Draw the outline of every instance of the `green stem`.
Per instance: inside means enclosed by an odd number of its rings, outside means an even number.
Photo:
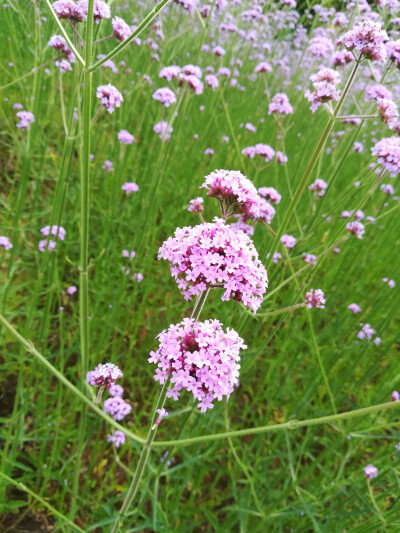
[[[120,52],[128,46],[133,40],[136,37],[150,24],[157,15],[165,6],[170,0],[161,0],[161,2],[155,6],[153,10],[149,13],[139,25],[132,33],[130,36],[118,45],[110,52],[103,58],[98,61],[92,65],[88,67],[89,72],[92,72],[96,70],[108,60],[113,58]],[[88,48],[88,42],[86,39],[86,44]],[[89,64],[86,60],[86,64],[89,65]],[[47,3],[50,0],[46,0]]]
[[[375,500],[370,482],[370,479],[367,479],[367,482],[369,494],[373,505],[376,511],[379,518],[382,522],[382,523],[386,525],[386,521],[383,516]]]
[[[298,202],[307,184],[311,174],[315,166],[324,147],[326,141],[331,131],[345,98],[349,91],[353,82],[360,63],[356,62],[337,105],[324,130],[311,158],[306,168],[292,200],[287,210],[277,235],[271,247],[270,254],[265,266],[266,266],[267,271],[271,264],[273,256],[277,248],[281,238],[288,224]]]
[[[28,72],[19,77],[19,78],[15,79],[9,83],[1,87],[0,86],[0,90],[4,90],[17,83],[23,79],[33,74],[37,71],[54,62],[56,60],[53,58],[36,67],[34,67]]]
[[[257,313],[256,318],[269,316],[273,316],[292,311],[301,308],[305,307],[306,303],[299,303],[285,308],[273,310],[269,312],[258,314]]]

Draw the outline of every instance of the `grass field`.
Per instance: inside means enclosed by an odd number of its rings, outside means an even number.
[[[393,42],[400,37],[400,5],[367,7],[364,2],[324,2],[321,9],[299,4],[299,11],[277,2],[212,2],[207,18],[200,3],[193,13],[171,1],[137,37],[142,40],[122,48],[109,69],[103,65],[89,74],[78,59],[65,74],[54,65],[63,55],[47,44],[60,31],[46,1],[9,0],[2,10],[0,37],[2,44],[0,107],[1,133],[0,232],[13,246],[0,246],[1,363],[0,404],[2,450],[0,476],[0,532],[32,531],[281,532],[365,532],[396,531],[400,524],[400,452],[395,449],[400,440],[398,407],[390,395],[400,387],[399,338],[399,185],[370,152],[381,138],[398,137],[399,127],[382,122],[375,100],[366,101],[365,88],[380,83],[391,91],[393,103],[400,100],[399,70],[394,60],[372,61],[360,56],[347,65],[335,67],[343,97],[312,111],[304,92],[312,87],[310,76],[331,65],[337,39],[363,18],[379,20]],[[206,222],[220,216],[219,203],[200,186],[214,169],[239,170],[259,188],[272,186],[283,196],[269,225],[249,221],[254,228],[253,242],[268,273],[269,285],[257,314],[235,300],[221,301],[222,289],[212,289],[201,313],[201,320],[217,318],[224,326],[236,330],[248,348],[241,352],[240,383],[228,400],[214,401],[214,408],[201,413],[191,393],[183,391],[178,401],[166,399],[167,417],[160,423],[134,499],[120,526],[114,524],[138,463],[161,388],[154,379],[155,365],[148,363],[149,353],[158,348],[157,334],[191,315],[195,301],[184,300],[165,260],[157,260],[158,248],[178,228],[200,224],[198,215],[188,211],[189,201],[202,195]],[[107,361],[120,366],[125,399],[133,409],[120,424],[131,433],[118,449],[108,439],[111,418],[93,410],[97,390],[86,383],[86,372]],[[95,24],[59,22],[88,66],[115,48],[111,18]],[[189,83],[159,78],[163,66],[200,66],[205,90],[197,95]],[[154,2],[110,2],[111,14],[137,26],[155,6]],[[95,88],[110,83],[122,93],[123,103],[111,113],[100,107]],[[244,155],[244,148],[263,143],[288,156],[285,164]],[[365,234],[361,240],[345,229],[350,220],[341,212],[363,210]],[[272,99],[277,92],[287,94],[294,113],[267,114]],[[305,307],[305,293],[318,288],[325,293],[326,309]],[[168,107],[151,97],[157,88],[170,87],[177,101]],[[28,129],[17,127],[17,103],[35,116]],[[41,229],[50,224],[64,227],[66,239],[42,236]],[[162,120],[173,128],[169,140],[152,129]],[[318,178],[327,183],[323,197],[308,188]],[[128,130],[136,140],[127,146],[117,140],[119,131]],[[363,323],[376,330],[371,339],[358,338]],[[363,469],[371,463],[379,470],[376,478],[367,480]],[[204,76],[213,72],[220,82],[214,90],[208,87]],[[298,240],[291,250],[279,241],[283,233]],[[127,194],[121,188],[127,181],[137,183],[138,191]],[[254,72],[261,60],[271,65],[270,72]],[[351,414],[318,422],[311,419],[355,411]],[[57,243],[53,251],[39,251],[39,241],[45,249],[52,238]],[[211,52],[218,44],[227,52],[220,57]],[[342,116],[371,117],[343,123]],[[347,308],[353,302],[362,308],[357,315]],[[391,184],[394,195],[381,190],[382,184]],[[305,254],[315,254],[315,265],[304,260]],[[276,263],[271,260],[275,250],[283,257]],[[81,41],[94,42],[89,52]],[[136,251],[132,260],[122,250]],[[362,143],[362,152],[354,150],[354,143]],[[345,18],[335,24],[339,11]]]

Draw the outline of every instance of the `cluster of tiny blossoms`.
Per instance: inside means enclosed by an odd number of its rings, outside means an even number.
[[[46,238],[39,241],[38,247],[40,252],[44,252],[47,249],[49,252],[54,251],[57,243],[54,239],[47,239],[50,235],[55,238],[58,238],[63,241],[65,239],[66,233],[65,229],[61,226],[55,225],[50,226],[48,225],[41,229],[41,235]]]
[[[175,279],[185,299],[189,300],[211,286],[221,286],[224,290],[222,301],[233,299],[243,304],[256,312],[262,302],[262,297],[267,287],[268,280],[265,268],[258,258],[258,254],[251,239],[243,232],[235,232],[221,219],[216,218],[214,223],[206,223],[193,227],[178,228],[173,237],[168,238],[159,249],[158,258],[169,260],[171,264],[171,274]]]
[[[115,383],[117,379],[119,379],[124,375],[118,366],[111,363],[104,364],[100,364],[93,370],[88,372],[86,378],[88,383],[92,386],[101,387],[97,398],[101,398],[104,389],[107,389],[110,395],[104,402],[103,408],[105,413],[110,414],[114,420],[120,421],[131,412],[131,406],[122,399],[123,392],[123,388]],[[126,438],[124,433],[120,431],[116,431],[108,436],[108,442],[113,442],[117,448],[124,443]]]
[[[311,309],[312,307],[316,308],[320,308],[324,309],[325,307],[325,303],[326,303],[323,291],[321,289],[313,290],[315,289],[310,289],[310,291],[306,293],[305,298],[307,307]]]
[[[333,100],[338,100],[340,93],[336,88],[340,80],[339,74],[335,71],[329,68],[323,68],[316,74],[311,76],[310,79],[313,84],[314,91],[306,90],[305,92],[305,96],[312,104],[310,108],[312,112],[315,112],[321,104],[329,102]]]
[[[185,318],[181,323],[171,326],[158,335],[159,341],[159,347],[156,352],[152,351],[148,362],[157,364],[155,379],[163,385],[170,375],[172,387],[168,389],[167,396],[177,400],[182,389],[188,390],[199,402],[198,406],[203,413],[208,409],[213,407],[213,399],[221,400],[223,396],[229,397],[238,381],[239,372],[240,350],[246,348],[243,341],[235,331],[228,328],[225,333],[219,320],[207,320],[203,322],[198,322],[193,319]]]
[[[338,44],[343,46],[349,51],[357,51],[362,56],[373,61],[385,61],[387,54],[384,42],[388,40],[388,36],[379,23],[371,20],[367,20],[355,25],[353,28],[338,39]]]
[[[119,90],[111,84],[101,85],[97,87],[96,94],[100,101],[100,105],[104,106],[110,114],[113,113],[115,107],[119,108],[123,101],[123,97]]]

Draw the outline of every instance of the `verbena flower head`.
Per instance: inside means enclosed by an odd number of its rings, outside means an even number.
[[[214,90],[219,86],[219,82],[218,78],[214,75],[213,74],[209,74],[205,76],[205,82],[207,86]]]
[[[60,60],[56,60],[55,62],[55,66],[59,69],[61,73],[65,73],[71,71],[72,71],[72,67],[68,60],[64,59]]]
[[[5,236],[0,236],[0,247],[4,247],[7,250],[11,249],[13,246],[9,240],[9,238]]]
[[[162,68],[159,73],[159,77],[167,80],[168,81],[172,81],[172,79],[177,78],[181,72],[181,67],[174,65],[173,65]]]
[[[66,233],[65,229],[61,226],[55,225],[51,226],[47,225],[40,230],[43,236],[46,237],[50,234],[54,237],[58,237],[60,240],[64,240],[66,235]]]
[[[258,191],[259,195],[265,198],[270,202],[274,204],[279,204],[281,200],[281,196],[275,188],[271,187],[262,187],[258,189]]]
[[[378,473],[378,469],[371,464],[369,464],[363,469],[367,479],[371,479],[377,477]]]
[[[361,312],[361,308],[358,304],[354,303],[350,304],[348,307],[349,311],[350,310],[355,314],[359,314],[357,313]]]
[[[365,232],[365,229],[364,224],[358,221],[351,221],[346,225],[346,229],[351,233],[355,235],[358,239],[362,239],[363,236]]]
[[[386,49],[384,43],[388,38],[386,31],[382,29],[381,24],[368,19],[357,24],[349,31],[340,37],[337,41],[339,45],[343,45],[348,51],[357,51],[362,56],[370,60],[383,61],[386,59]]]
[[[224,216],[230,213],[237,213],[247,215],[254,218],[258,218],[259,214],[259,196],[255,187],[251,181],[239,171],[230,171],[221,169],[213,172],[205,177],[205,182],[200,186],[207,189],[207,196],[218,199],[221,205],[221,209]]]
[[[70,62],[74,63],[75,61],[75,57],[74,55],[68,46],[64,38],[60,35],[53,35],[48,42],[48,46],[52,47],[53,49],[61,51],[66,57]]]
[[[182,74],[182,72],[179,76],[179,85],[182,86],[184,82],[185,83],[186,83],[194,90],[195,94],[199,95],[202,94],[204,86],[203,83],[200,78],[192,74],[193,75]]]
[[[106,2],[102,0],[94,0],[93,18],[97,25],[103,19],[107,19],[111,18],[111,12],[110,8]],[[78,0],[77,4],[78,8],[82,11],[85,17],[87,17],[88,9],[88,0]]]
[[[123,374],[117,365],[110,363],[103,364],[99,364],[93,371],[89,371],[86,377],[89,384],[93,386],[108,387],[115,384],[115,381],[123,376]]]
[[[113,113],[115,107],[119,108],[123,101],[123,97],[119,90],[114,86],[110,84],[105,85],[101,85],[97,87],[96,94],[100,101],[100,104],[104,106],[110,114]]]
[[[246,348],[244,342],[234,330],[227,328],[226,333],[222,328],[222,324],[217,320],[207,320],[203,322],[197,322],[193,319],[186,318],[178,324],[172,325],[158,335],[159,347],[157,351],[150,353],[149,362],[157,364],[155,379],[163,384],[170,375],[172,387],[168,389],[167,396],[177,400],[181,390],[185,389],[192,393],[195,399],[199,401],[198,407],[204,412],[208,409],[213,407],[213,400],[221,400],[224,396],[228,398],[238,383],[240,364],[240,350]]]
[[[288,161],[288,156],[283,153],[284,152],[278,151],[276,152],[276,156],[278,164],[283,165]]]
[[[115,384],[111,384],[108,388],[108,391],[111,397],[122,397],[123,393],[123,387],[119,385],[114,383]]]
[[[281,236],[281,243],[286,247],[290,249],[292,248],[296,245],[297,239],[291,235],[285,234]]]
[[[310,40],[308,48],[308,52],[315,57],[320,58],[325,58],[329,56],[334,50],[334,46],[332,42],[329,38],[322,36],[316,36]]]
[[[389,41],[386,45],[386,47],[388,59],[392,60],[397,67],[398,68],[400,68],[400,39],[393,41]]]
[[[159,135],[160,139],[164,141],[164,142],[168,142],[170,140],[173,129],[166,121],[160,121],[153,127],[153,131]]]
[[[175,279],[185,299],[189,300],[212,285],[222,285],[224,292],[221,300],[226,301],[233,299],[243,304],[256,312],[262,302],[262,297],[268,285],[267,273],[250,238],[243,232],[235,233],[223,220],[216,218],[214,223],[205,223],[192,227],[177,228],[173,237],[168,238],[159,249],[158,258],[167,260],[171,262],[171,274]]]
[[[30,124],[34,122],[35,120],[33,113],[26,111],[20,111],[16,113],[17,118],[21,121],[15,125],[20,129],[30,130]]]
[[[126,183],[122,185],[121,189],[127,194],[131,194],[133,192],[137,192],[139,189],[138,185],[136,183],[132,182],[126,182]]]
[[[255,67],[255,71],[256,73],[265,72],[271,73],[273,71],[272,66],[268,63],[264,61],[262,61]]]
[[[391,400],[394,401],[400,401],[400,393],[397,391],[393,391],[391,395]]]
[[[72,295],[75,294],[78,290],[79,289],[75,286],[69,286],[66,291],[68,295]]]
[[[380,116],[383,122],[392,130],[397,123],[399,116],[398,110],[397,106],[393,100],[387,98],[377,99],[378,111]]]
[[[271,223],[276,213],[275,209],[265,198],[259,197],[259,213],[260,211],[259,218],[264,221],[268,224],[272,224]]]
[[[372,326],[368,323],[364,324],[361,324],[361,330],[358,332],[357,337],[362,340],[367,339],[367,340],[371,340],[373,336],[377,332],[371,327]]]
[[[332,66],[342,66],[347,64],[353,61],[353,56],[351,52],[344,50],[346,51],[340,51],[334,52],[333,56],[332,57]]]
[[[372,155],[378,157],[378,162],[384,166],[388,170],[392,177],[393,177],[400,173],[400,137],[395,136],[388,138],[384,138],[379,141],[373,146],[372,151]]]
[[[276,264],[278,263],[278,261],[282,259],[282,254],[279,252],[274,252],[272,259],[272,262]],[[270,257],[270,253],[269,252],[266,256],[267,260]]]
[[[38,244],[38,248],[40,252],[45,252],[46,250],[50,252],[54,251],[56,247],[57,242],[51,239],[42,239],[44,240],[40,240]]]
[[[255,155],[259,155],[265,159],[265,163],[270,161],[274,158],[275,154],[275,152],[272,148],[272,147],[266,144],[261,143],[257,143],[254,147],[254,151]]]
[[[112,20],[113,33],[116,38],[121,41],[123,41],[129,37],[132,33],[132,31],[130,27],[121,17],[117,16],[115,16]]]
[[[274,113],[278,113],[284,115],[293,113],[293,108],[290,103],[289,99],[285,93],[277,93],[272,99],[268,109],[268,114],[270,115]]]
[[[326,301],[325,300],[323,291],[320,289],[316,289],[318,290],[311,289],[310,291],[306,293],[305,298],[306,304],[308,308],[320,308],[324,309]]]
[[[393,195],[395,191],[392,185],[390,184],[382,184],[380,188],[384,193],[389,195]]]
[[[376,85],[371,85],[366,88],[365,91],[365,101],[384,99],[390,99],[392,98],[392,94],[389,89],[388,90],[385,86],[378,84],[374,84]]]
[[[153,98],[161,103],[166,107],[168,107],[173,104],[176,103],[176,97],[173,91],[166,87],[162,88],[160,88],[155,91],[152,96]]]
[[[72,0],[58,0],[52,4],[53,9],[59,18],[69,19],[76,22],[81,22],[86,19],[87,9],[85,13],[85,11],[80,3],[76,3]]]
[[[340,80],[339,74],[335,71],[329,68],[323,68],[316,74],[311,76],[310,79],[313,82],[314,92],[307,90],[305,92],[305,96],[312,104],[310,108],[314,113],[321,104],[334,100],[338,100],[340,92],[336,88],[336,87]]]
[[[111,397],[104,401],[104,412],[108,414],[115,420],[119,421],[123,419],[126,415],[130,413],[132,409],[131,405],[125,402],[121,397],[117,396],[115,397]]]
[[[317,178],[314,183],[309,186],[309,190],[313,191],[318,192],[318,197],[320,197],[324,196],[328,185],[324,180]]]
[[[131,134],[126,130],[121,130],[118,134],[118,139],[121,144],[125,144],[128,145],[132,144],[135,140],[134,136]]]
[[[109,442],[113,442],[116,448],[120,448],[118,447],[126,442],[126,438],[125,434],[121,431],[118,430],[113,434],[108,435],[107,440]]]
[[[203,211],[204,211],[203,200],[203,198],[201,197],[197,197],[199,198],[191,199],[189,203],[188,211],[194,213],[199,213]]]
[[[314,266],[316,266],[317,262],[317,256],[314,254],[307,254],[304,256],[304,260],[306,263],[310,263]]]

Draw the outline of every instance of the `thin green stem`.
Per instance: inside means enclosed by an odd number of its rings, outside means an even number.
[[[51,63],[52,63],[56,60],[53,58],[36,67],[33,67],[30,71],[15,79],[9,83],[5,85],[0,87],[0,90],[4,90],[17,83],[23,79],[33,74],[38,71],[38,70],[43,68]]]
[[[273,310],[269,312],[257,314],[256,318],[262,317],[273,316],[288,312],[290,312],[297,309],[305,307],[307,305],[304,303],[299,303],[285,308]]]
[[[161,0],[154,8],[144,19],[139,25],[132,33],[130,36],[118,45],[110,52],[101,59],[92,65],[88,67],[89,72],[92,72],[96,70],[107,61],[113,58],[128,46],[133,40],[136,37],[147,27],[170,0]],[[88,43],[86,39],[86,45],[88,48]],[[46,0],[47,3],[50,0]]]
[[[367,479],[367,484],[369,493],[373,506],[376,511],[379,518],[382,522],[385,526],[386,525],[386,521],[383,516],[382,513],[377,504],[375,498],[373,494],[372,488],[370,483],[370,479]]]

